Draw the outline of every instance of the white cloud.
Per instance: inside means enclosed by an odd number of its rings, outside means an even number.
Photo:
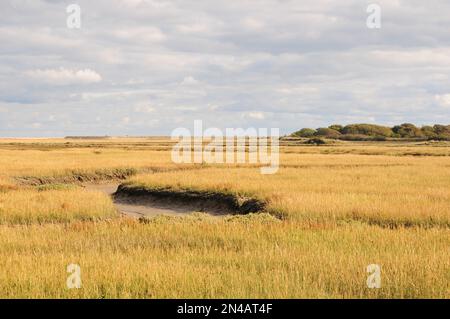
[[[430,66],[435,65],[446,66],[450,66],[450,48],[440,49],[419,49],[409,48],[404,50],[376,50],[371,52],[373,58],[377,60],[381,63],[384,63],[388,65],[398,65],[411,68],[411,67],[419,65]]]
[[[157,42],[161,41],[165,39],[165,35],[157,28],[153,27],[131,27],[124,29],[119,29],[114,32],[115,36],[121,39],[139,41],[142,45],[142,42]]]
[[[450,108],[450,94],[445,94],[441,95],[435,95],[435,99],[438,103],[441,106],[446,108]]]
[[[263,28],[265,25],[265,23],[263,21],[256,19],[252,17],[248,17],[244,19],[242,23],[245,28],[256,31],[263,29]]]
[[[277,88],[276,91],[282,94],[291,95],[315,95],[319,93],[319,91],[316,87],[304,86],[290,86],[288,87],[284,86],[286,87]]]
[[[145,104],[139,104],[141,105],[137,105],[134,109],[135,112],[144,113],[153,113],[155,110],[155,108],[149,105]]]
[[[181,83],[183,85],[194,85],[199,83],[199,81],[197,81],[194,77],[190,76],[186,77],[185,77]]]
[[[76,70],[61,67],[57,69],[40,69],[27,71],[26,74],[31,78],[38,81],[58,85],[92,83],[96,83],[101,81],[102,77],[96,72],[90,69],[86,69]]]
[[[177,28],[178,31],[184,34],[207,34],[211,32],[211,31],[208,25],[204,24],[196,23],[192,24],[186,25],[178,25]]]
[[[254,119],[261,120],[265,118],[265,114],[262,112],[247,112],[249,113],[245,113],[244,116],[249,118]]]

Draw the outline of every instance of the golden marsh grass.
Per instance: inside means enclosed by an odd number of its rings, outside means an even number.
[[[229,221],[207,218],[169,218],[165,217],[143,224],[135,220],[123,219],[107,222],[76,222],[68,225],[24,226],[13,228],[0,225],[0,288],[2,297],[73,298],[85,297],[94,298],[303,298],[389,298],[448,297],[449,263],[448,253],[449,229],[388,229],[356,223],[335,227],[304,227],[300,224],[246,217]],[[383,277],[382,289],[368,289],[366,285],[366,266],[371,263],[381,264]],[[66,268],[69,263],[78,263],[82,270],[82,289],[69,290],[65,286],[67,275]]]
[[[282,144],[281,167],[277,174],[263,176],[255,165],[176,165],[170,161],[170,141],[163,138],[143,139],[78,140],[52,139],[0,140],[0,297],[49,298],[298,298],[449,298],[450,274],[450,226],[450,149],[447,144],[417,145],[410,143],[346,143],[320,147]],[[126,177],[112,174],[126,171],[136,175],[121,181],[133,186],[210,191],[249,195],[268,201],[267,214],[215,218],[202,214],[180,217],[158,217],[142,221],[118,216],[110,198],[103,194],[84,190],[78,186],[80,177],[99,179]],[[82,274],[82,288],[69,290],[66,286],[66,266],[72,263],[80,264]],[[366,267],[373,262],[382,268],[382,288],[368,289]]]
[[[0,224],[6,224],[13,225],[17,224],[50,223],[70,222],[76,220],[96,220],[117,217],[117,213],[110,199],[100,193],[92,192],[86,192],[81,189],[45,190],[40,191],[33,188],[4,192],[0,192]]]

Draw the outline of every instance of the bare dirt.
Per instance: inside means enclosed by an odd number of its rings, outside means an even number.
[[[89,183],[84,185],[85,189],[91,191],[99,191],[112,197],[113,200],[116,207],[122,214],[133,217],[150,217],[160,215],[183,216],[195,212],[201,212],[216,216],[225,216],[233,213],[231,210],[218,204],[214,204],[210,202],[194,201],[189,202],[174,200],[170,198],[164,198],[148,194],[138,194],[134,195],[129,193],[117,192],[119,185],[118,183],[96,184]]]

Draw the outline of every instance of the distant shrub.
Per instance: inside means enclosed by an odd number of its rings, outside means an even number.
[[[342,125],[336,124],[332,124],[334,125],[331,125],[327,128],[335,130],[341,133],[344,127]]]
[[[414,125],[409,123],[403,123],[405,124],[398,125],[393,127],[392,130],[395,134],[402,138],[416,138],[423,137],[425,136],[421,130]]]
[[[302,129],[298,131],[293,133],[292,136],[303,137],[311,137],[315,135],[316,131],[315,129],[305,128]]]
[[[383,136],[376,136],[372,137],[372,140],[375,141],[386,141],[387,139],[387,137]]]
[[[368,136],[360,134],[344,134],[346,135],[341,135],[339,139],[341,140],[354,141],[366,141],[370,138]]]
[[[322,127],[317,129],[305,128],[291,134],[291,136],[298,137],[311,138],[315,136],[333,139],[337,139],[351,141],[384,141],[388,138],[433,140],[448,141],[450,140],[450,125],[441,125],[437,124],[433,126],[424,126],[420,128],[410,123],[402,123],[404,124],[394,126],[392,128],[384,126],[372,124],[351,124],[344,126],[337,124],[330,125],[329,127]]]
[[[442,141],[450,141],[450,135],[444,134],[440,134],[433,137],[429,138],[429,140]]]
[[[371,124],[352,124],[346,126],[342,129],[342,133],[345,134],[363,135],[372,136],[379,136],[390,137],[394,134],[391,128],[383,126]]]
[[[325,145],[326,143],[327,142],[320,138],[312,138],[310,139],[305,142],[306,144],[315,145]]]
[[[370,136],[359,134],[344,134],[346,135],[342,135],[338,138],[341,140],[352,141],[385,141],[388,139],[384,136]]]
[[[341,134],[341,133],[333,129],[327,128],[318,128],[315,134],[315,136],[320,136],[330,138],[338,138]]]
[[[423,126],[421,129],[423,135],[428,138],[431,139],[437,137],[437,135],[433,127],[431,126]]]
[[[438,124],[433,126],[434,131],[438,136],[440,135],[447,136],[445,135],[450,135],[450,125],[444,126],[446,125],[440,125]]]

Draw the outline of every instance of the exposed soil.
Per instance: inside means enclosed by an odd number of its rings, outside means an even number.
[[[155,189],[132,187],[122,184],[118,188],[114,196],[117,199],[121,199],[137,201],[147,201],[161,203],[169,205],[178,205],[184,207],[188,207],[197,211],[210,213],[215,215],[234,214],[245,214],[263,211],[265,207],[265,203],[256,199],[244,197],[240,197],[232,194],[227,194],[211,192],[187,190]]]
[[[223,216],[233,214],[244,214],[263,210],[264,206],[262,202],[253,199],[237,198],[235,196],[215,193],[206,193],[187,191],[152,190],[142,189],[128,188],[117,183],[110,183],[106,184],[86,184],[84,185],[87,190],[100,191],[112,197],[117,208],[122,214],[135,217],[165,215],[180,216],[196,212],[201,212],[216,216]]]

